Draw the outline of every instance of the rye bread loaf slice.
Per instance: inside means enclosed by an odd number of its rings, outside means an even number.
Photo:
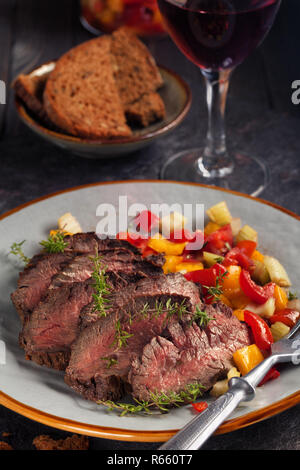
[[[72,135],[95,139],[119,137],[126,137],[133,134],[127,124],[114,75],[115,62],[110,52],[111,40],[109,36],[103,36],[78,45],[65,54],[57,61],[56,66],[47,81],[44,93],[44,105],[47,113],[52,122],[66,132]]]
[[[111,52],[114,57],[116,64],[115,74],[114,74],[120,96],[125,112],[127,112],[128,107],[142,98],[145,94],[154,92],[163,85],[163,80],[154,59],[147,48],[135,35],[124,28],[120,28],[113,33],[111,37]]]
[[[43,123],[49,126],[52,124],[44,108],[43,99],[43,94],[48,74],[38,75],[32,74],[26,75],[21,73],[13,82],[12,86],[16,94],[33,114],[35,116]]]
[[[126,116],[129,122],[140,126],[145,127],[154,122],[160,120],[164,119],[165,115],[165,107],[162,99],[158,93],[152,92],[144,95],[137,101],[127,106]]]

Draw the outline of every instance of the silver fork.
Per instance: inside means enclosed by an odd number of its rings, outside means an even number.
[[[300,327],[300,320],[297,325],[283,338],[272,345],[271,351],[271,355],[243,377],[234,377],[229,382],[229,390],[206,408],[203,412],[190,421],[185,427],[168,441],[161,446],[158,450],[198,450],[203,444],[242,401],[251,401],[255,396],[255,388],[261,381],[272,366],[280,362],[292,362],[296,365],[300,364],[300,334],[296,334]]]

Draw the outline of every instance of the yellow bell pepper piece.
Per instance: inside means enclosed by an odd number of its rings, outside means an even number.
[[[224,295],[230,300],[235,297],[242,293],[241,292],[240,281],[239,282],[241,271],[241,267],[239,266],[232,265],[227,268],[228,273],[227,275],[223,277],[222,286],[222,290]]]
[[[221,227],[220,225],[214,222],[210,221],[211,222],[208,222],[204,229],[204,232],[206,236],[207,236],[216,231]]]
[[[242,348],[236,351],[233,355],[233,359],[237,367],[243,376],[245,375],[261,362],[264,360],[264,357],[259,349],[256,344],[252,344],[252,345]]]
[[[154,250],[159,253],[163,253],[166,255],[177,255],[177,256],[181,255],[187,243],[188,242],[178,243],[174,243],[164,238],[160,235],[156,236],[158,237],[154,237],[149,240],[148,245],[148,246]]]
[[[278,311],[286,308],[288,303],[288,298],[286,293],[280,286],[276,285],[274,289],[275,307],[275,311]]]
[[[183,273],[190,272],[205,269],[202,263],[200,262],[183,262],[176,265],[176,272],[185,272]]]
[[[231,301],[224,295],[222,294],[219,296],[219,300],[231,308],[232,308],[232,306]]]
[[[163,270],[165,274],[172,273],[176,272],[176,266],[182,262],[183,258],[182,256],[168,255],[166,256],[165,257],[165,263],[163,266]]]
[[[73,233],[63,231],[59,229],[55,229],[57,230],[50,230],[49,236],[50,235],[52,237],[53,237],[58,233],[63,233],[65,236],[70,235],[71,235],[72,237]]]
[[[235,309],[243,309],[251,302],[250,298],[245,295],[244,293],[240,293],[240,294],[231,298],[232,307]]]
[[[244,310],[242,309],[235,309],[234,311],[233,309],[233,314],[237,317],[239,321],[244,321]]]
[[[252,255],[251,258],[254,260],[256,260],[262,263],[264,263],[264,255],[257,250],[255,250]]]

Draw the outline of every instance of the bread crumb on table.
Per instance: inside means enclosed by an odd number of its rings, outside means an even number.
[[[87,437],[83,436],[75,435],[75,434],[70,437],[63,439],[56,440],[47,435],[42,435],[38,436],[33,440],[33,444],[37,450],[88,450],[89,446],[89,441]]]
[[[0,451],[3,450],[13,450],[13,448],[7,443],[3,441],[0,441]]]

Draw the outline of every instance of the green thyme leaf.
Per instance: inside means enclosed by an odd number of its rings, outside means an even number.
[[[297,299],[298,299],[298,295],[296,293],[292,293],[290,290],[288,293],[288,300],[291,301]]]
[[[127,346],[127,340],[134,335],[129,333],[125,330],[122,330],[122,326],[120,320],[117,320],[115,326],[115,330],[116,330],[115,334],[115,338],[112,344],[112,345],[116,345],[119,349]]]
[[[220,271],[216,278],[216,286],[202,286],[205,287],[207,290],[207,297],[215,302],[220,300],[220,296],[222,295],[223,291],[221,286],[224,278],[228,273],[228,271],[226,271],[223,273]]]
[[[122,403],[118,403],[111,401],[99,401],[96,403],[106,406],[110,410],[116,410],[120,411],[120,416],[123,416],[127,414],[138,414],[136,413],[152,414],[153,410],[157,410],[163,413],[168,413],[171,407],[178,407],[188,403],[194,402],[198,397],[202,395],[205,389],[201,384],[193,383],[188,385],[181,391],[177,393],[173,391],[158,393],[151,392],[149,401],[141,401],[135,398],[134,399],[135,404]]]
[[[108,369],[109,369],[113,366],[118,363],[117,359],[110,357],[101,357],[101,361],[102,360],[107,362],[106,367]]]
[[[24,241],[18,243],[16,242],[11,245],[9,253],[19,257],[27,266],[28,262],[29,264],[30,258],[26,257],[22,249],[22,247],[26,240],[22,240]]]
[[[106,272],[106,268],[102,266],[101,259],[97,253],[95,256],[90,258],[94,264],[94,270],[91,275],[94,282],[93,284],[94,292],[92,296],[94,304],[93,307],[93,312],[97,312],[99,316],[106,316],[110,303],[109,295],[110,293],[110,288],[107,282]]]
[[[197,322],[198,323],[200,327],[204,328],[208,325],[209,321],[210,321],[214,319],[213,317],[209,317],[205,311],[201,311],[201,309],[197,306],[196,305],[196,310],[190,322],[190,326],[193,322]]]

